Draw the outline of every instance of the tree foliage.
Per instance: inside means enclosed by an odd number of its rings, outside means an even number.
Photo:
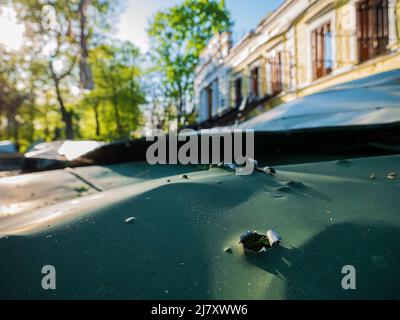
[[[146,104],[156,125],[165,129],[171,119],[177,115],[179,120],[193,121],[194,113],[189,109],[192,105],[194,73],[200,53],[214,34],[231,28],[230,15],[222,0],[183,0],[181,4],[159,12],[151,19],[148,30],[151,44],[150,52],[153,67],[146,71],[147,84],[141,66],[148,64],[135,46],[129,43],[112,40],[110,36],[112,27],[126,0],[0,0],[0,10],[11,3],[19,21],[25,25],[25,42],[19,50],[13,51],[0,47],[0,139],[12,139],[24,150],[33,143],[50,140],[65,139],[99,139],[108,141],[133,137],[144,124],[141,105]]]
[[[105,44],[98,47],[91,52],[89,61],[92,67],[95,84],[95,88],[84,97],[83,104],[90,107],[85,112],[92,114],[92,122],[93,130],[97,137],[108,140],[114,137],[124,138],[128,138],[141,126],[143,121],[139,106],[145,102],[145,100],[140,88],[139,78],[141,71],[138,66],[140,61],[140,55],[138,49],[130,43],[118,43],[120,44],[109,45]],[[87,117],[84,116],[85,122],[87,122]]]
[[[0,139],[12,139],[24,149],[32,143],[47,140],[75,138],[114,140],[131,137],[143,122],[139,105],[145,103],[140,84],[141,71],[139,67],[141,57],[138,49],[131,44],[113,41],[107,35],[115,21],[115,16],[122,7],[122,1],[100,0],[13,0],[12,4],[19,21],[25,25],[25,42],[21,49],[13,51],[0,47]],[[1,1],[0,9],[10,3]]]
[[[37,1],[33,0],[14,0],[14,6],[20,20],[25,23],[29,40],[28,44],[31,48],[31,52],[37,52],[45,49],[47,54],[50,73],[52,79],[61,116],[65,126],[65,136],[70,139],[74,137],[74,133],[73,122],[74,112],[67,107],[65,101],[62,88],[67,78],[72,76],[78,64],[80,68],[80,78],[88,82],[92,83],[92,78],[90,73],[90,69],[87,64],[88,50],[88,42],[92,36],[95,28],[98,24],[95,19],[90,19],[90,16],[101,13],[106,13],[112,2],[99,0],[79,0],[75,1],[63,0],[52,1],[48,0]],[[61,68],[57,68],[57,64],[64,66]],[[107,21],[105,18],[99,21]]]
[[[162,74],[163,90],[164,96],[173,99],[177,110],[179,121],[184,118],[192,102],[193,95],[194,75],[195,69],[199,61],[199,56],[209,40],[215,33],[229,30],[231,26],[230,14],[226,8],[224,1],[210,0],[185,0],[182,3],[162,11],[157,12],[150,22],[148,33],[151,40],[151,56],[154,64]]]

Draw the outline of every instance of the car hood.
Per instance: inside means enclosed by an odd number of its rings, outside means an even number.
[[[257,172],[249,176],[237,176],[221,167],[154,165],[132,163],[79,168],[23,175],[0,179],[1,216],[0,221],[0,298],[115,299],[267,299],[400,298],[400,251],[399,180],[387,178],[388,174],[400,171],[400,155],[314,163],[276,166],[276,177]],[[245,252],[239,242],[240,234],[251,229],[263,232],[272,228],[282,236],[281,245],[262,254]],[[52,264],[57,270],[57,290],[44,291],[40,287],[41,267]],[[357,290],[341,289],[342,269],[344,265],[353,265],[357,271]]]

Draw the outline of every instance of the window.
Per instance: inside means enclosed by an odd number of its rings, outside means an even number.
[[[358,58],[359,62],[363,62],[379,55],[385,52],[389,43],[388,2],[387,0],[362,0],[357,5],[357,30],[358,52]]]
[[[326,23],[312,32],[312,53],[313,59],[312,63],[313,69],[313,78],[316,79],[327,75],[332,72],[333,63],[332,58],[333,53],[332,50],[332,40],[331,25],[330,23]]]
[[[212,85],[211,85],[206,88],[207,98],[207,108],[208,114],[207,118],[209,119],[212,118],[212,114],[213,98],[213,90]]]
[[[279,94],[282,90],[282,56],[281,52],[279,52],[270,60],[271,68],[271,82],[272,94],[275,95]]]
[[[251,92],[254,98],[259,96],[259,68],[257,67],[251,70]]]
[[[239,107],[242,101],[242,80],[241,78],[237,78],[234,83],[235,95],[235,107]]]

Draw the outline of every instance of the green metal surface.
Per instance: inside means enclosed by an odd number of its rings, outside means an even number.
[[[222,168],[170,166],[152,166],[142,163],[77,168],[73,171],[84,180],[63,170],[0,179],[0,198],[2,209],[0,223],[0,298],[176,299],[315,299],[400,298],[400,183],[398,179],[387,179],[388,172],[400,172],[400,155],[343,161],[277,166],[275,177],[257,172],[249,176],[237,176]],[[263,233],[272,228],[282,236],[281,246],[262,254],[246,253],[238,242],[241,234],[251,228]],[[57,290],[41,289],[42,265],[54,265],[57,272]],[[342,290],[342,268],[352,264],[357,270],[357,290]],[[85,179],[103,191],[99,192],[85,184]],[[136,217],[131,223],[124,223],[128,217]],[[190,179],[184,179],[181,174],[187,174]]]

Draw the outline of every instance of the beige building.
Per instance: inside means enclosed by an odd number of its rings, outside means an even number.
[[[400,0],[286,0],[277,10],[263,19],[255,29],[247,34],[233,47],[230,33],[215,34],[203,52],[196,72],[195,89],[195,99],[199,114],[199,122],[208,125],[230,123],[265,110],[282,102],[289,101],[334,85],[392,69],[400,68]]]

